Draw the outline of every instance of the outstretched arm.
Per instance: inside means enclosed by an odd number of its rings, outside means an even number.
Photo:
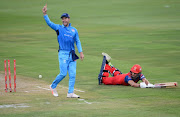
[[[148,80],[145,78],[144,79],[143,77],[142,82],[145,82],[146,85],[150,84]]]
[[[133,87],[140,87],[140,84],[136,83],[132,80],[129,80],[128,83],[129,84]]]
[[[58,30],[58,26],[60,25],[56,24],[53,24],[55,23],[51,22],[47,14],[47,4],[43,7],[42,11],[44,15],[44,18],[48,26],[50,26],[53,30],[57,31],[55,30]]]

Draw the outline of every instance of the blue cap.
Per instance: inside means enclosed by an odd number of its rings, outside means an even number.
[[[61,15],[61,19],[64,17],[70,18],[69,14],[65,13],[64,13]]]

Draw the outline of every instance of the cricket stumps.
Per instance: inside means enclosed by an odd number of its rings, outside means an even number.
[[[7,73],[7,61],[5,58],[4,62],[5,76],[5,92],[9,91],[8,90],[8,86],[7,83],[8,85],[7,80],[8,82]],[[11,75],[10,65],[10,61],[8,58],[8,69],[9,83],[9,88],[10,92],[12,92],[12,88]],[[16,61],[14,58],[14,92],[16,92]]]

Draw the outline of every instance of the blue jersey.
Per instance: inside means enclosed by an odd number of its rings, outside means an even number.
[[[125,79],[124,79],[127,84],[128,82],[128,81],[132,80],[137,83],[138,81],[143,79],[144,78],[146,77],[142,74],[140,74],[140,76],[135,79],[131,79],[133,78],[131,76],[129,72],[125,77]]]
[[[78,49],[79,54],[81,52],[82,52],[81,42],[80,42],[77,29],[71,26],[71,25],[70,23],[68,27],[66,27],[63,25],[55,24],[52,22],[50,20],[48,16],[49,15],[44,15],[44,18],[48,26],[49,26],[54,30],[55,30],[57,34],[57,38],[59,45],[59,50],[61,50],[70,51],[75,50],[74,45],[75,42]]]

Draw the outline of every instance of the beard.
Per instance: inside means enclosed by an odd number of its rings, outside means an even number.
[[[139,77],[140,77],[141,73],[135,74],[137,75],[132,76],[132,72],[131,74],[131,78],[135,80],[136,79]]]
[[[68,25],[69,27],[69,22],[63,22],[63,25],[67,27]]]

